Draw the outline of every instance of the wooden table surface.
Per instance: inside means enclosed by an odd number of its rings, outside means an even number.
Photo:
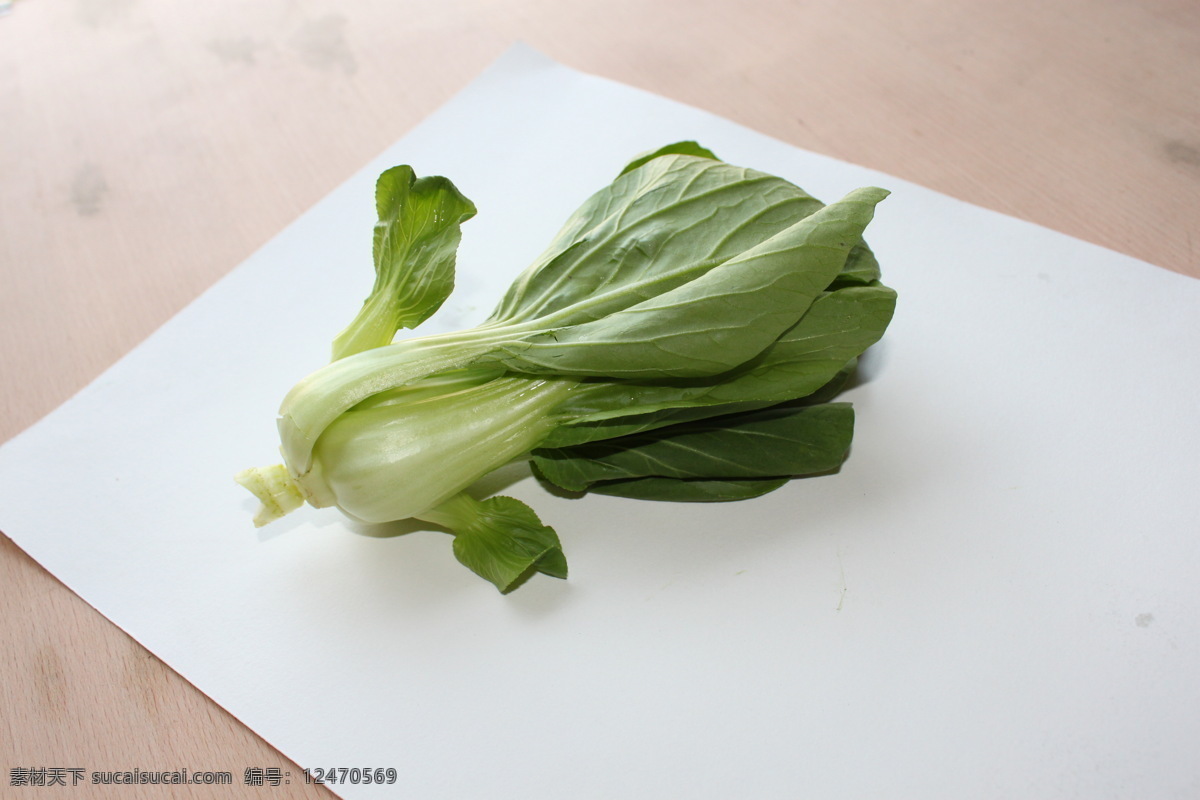
[[[606,0],[442,0],[436,4],[401,0],[275,0],[180,3],[161,0],[15,0],[0,21],[0,437],[5,442],[68,398],[281,229],[454,94],[519,39],[562,62],[704,108],[796,145],[877,169],[1200,278],[1200,6],[1195,0],[1019,0],[961,3],[870,0]],[[38,792],[9,788],[13,768],[228,770],[235,776],[232,787],[75,789],[78,797],[329,797],[325,788],[298,785],[299,770],[54,579],[5,537],[0,537],[0,758],[2,795]],[[276,788],[241,785],[246,767],[290,769],[293,784]]]

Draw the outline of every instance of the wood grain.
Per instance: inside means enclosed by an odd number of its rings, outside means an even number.
[[[170,3],[163,0],[18,0],[0,22],[0,440],[7,440],[68,398],[325,194],[440,105],[518,39],[566,63],[704,108],[796,145],[875,168],[1186,274],[1200,275],[1200,6],[1190,0],[1071,0],[957,4],[863,0],[636,1],[444,0],[436,5],[399,0]],[[279,789],[240,786],[243,768],[254,766],[299,770],[67,590],[6,539],[0,538],[0,626],[3,714],[0,766],[231,770],[239,785],[173,797],[319,797],[328,792],[295,784]],[[89,797],[166,797],[162,787],[87,792]]]

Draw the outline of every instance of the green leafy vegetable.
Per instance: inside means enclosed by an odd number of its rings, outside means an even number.
[[[533,573],[567,576],[559,537],[524,504],[507,496],[478,500],[464,492],[478,479],[515,460],[530,459],[541,479],[567,490],[676,501],[725,501],[759,496],[798,476],[834,472],[846,457],[854,423],[849,404],[831,403],[863,351],[881,337],[892,316],[896,293],[879,283],[879,264],[861,237],[885,191],[866,187],[826,206],[782,178],[726,164],[694,142],[680,142],[637,158],[571,216],[546,250],[512,285],[489,318],[471,330],[392,341],[399,327],[415,327],[438,308],[451,291],[461,225],[476,208],[445,178],[418,178],[407,165],[384,172],[378,183],[374,286],[357,317],[334,342],[333,361],[298,383],[284,399],[278,420],[285,465],[244,471],[237,479],[264,501],[255,524],[264,524],[301,504],[332,506],[369,523],[416,517],[451,530],[457,559],[506,593]]]

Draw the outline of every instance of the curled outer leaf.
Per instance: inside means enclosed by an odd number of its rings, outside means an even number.
[[[385,171],[376,182],[377,221],[372,244],[376,278],[371,292],[353,321],[333,341],[333,360],[390,343],[399,328],[414,328],[437,310],[453,290],[456,253],[461,238],[460,225],[476,213],[475,207],[446,177],[417,177],[411,167],[403,165]]]
[[[460,563],[491,582],[503,593],[510,591],[535,572],[559,578],[567,578],[567,564],[557,535],[553,528],[542,524],[531,508],[515,498],[500,496],[478,501],[463,492],[440,505],[421,514],[420,518],[445,527],[455,534],[453,550]]]

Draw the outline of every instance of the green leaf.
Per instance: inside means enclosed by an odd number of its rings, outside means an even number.
[[[767,350],[741,367],[724,382],[714,385],[706,398],[711,402],[733,402],[754,399],[783,401],[807,395],[826,385],[854,359],[881,338],[893,315],[897,294],[888,287],[877,284],[870,286],[850,286],[821,296],[799,322],[787,331]]]
[[[553,430],[541,444],[542,449],[564,447],[639,433],[677,424],[715,417],[742,413],[780,404],[778,400],[737,402],[715,405],[687,405],[662,407],[650,412],[608,417],[561,425]],[[852,359],[825,384],[812,393],[799,398],[784,398],[797,404],[812,405],[828,403],[839,394],[855,370],[858,359]]]
[[[379,221],[375,225],[373,248],[376,276],[374,287],[354,320],[333,341],[333,360],[390,343],[399,329],[416,327],[438,309],[453,289],[456,252],[461,238],[460,225],[476,213],[475,206],[444,177],[417,178],[411,167],[401,165],[381,174],[376,187],[376,202]]]
[[[846,364],[826,383],[812,393],[799,398],[795,402],[807,405],[814,405],[827,403],[831,401],[841,393],[857,370],[858,358],[853,358]]]
[[[759,409],[774,404],[749,402],[717,405],[666,406],[648,412],[602,418],[575,423],[563,424],[553,430],[541,444],[541,448],[556,448],[621,437],[687,422]]]
[[[868,285],[879,281],[881,277],[880,266],[874,254],[864,241],[851,249],[844,267],[829,288],[831,289],[854,285]]]
[[[622,176],[592,196],[570,216],[545,252],[514,282],[491,317],[490,322],[520,322],[554,315],[553,325],[557,327],[598,319],[681,285],[774,236],[822,207],[820,202],[784,179],[699,156],[663,155]]]
[[[558,578],[567,578],[567,564],[555,529],[541,523],[533,510],[515,498],[500,496],[479,501],[462,492],[437,507],[421,514],[419,518],[446,527],[454,533],[453,551],[460,563],[491,582],[503,593],[509,592],[533,574],[539,572]]]
[[[592,493],[643,500],[683,502],[725,502],[750,499],[764,495],[785,485],[790,479],[784,478],[761,480],[718,480],[678,479],[658,477],[643,478],[592,484],[587,491]]]
[[[706,376],[729,371],[757,355],[793,326],[840,271],[850,249],[858,243],[877,203],[888,194],[881,189],[867,188],[855,191],[767,239],[667,291],[597,319],[547,331],[501,349],[509,355],[500,362],[520,372],[619,377]],[[648,294],[658,287],[654,281],[633,278],[624,289]],[[547,327],[554,325],[558,315],[552,314],[544,320]]]
[[[848,403],[832,403],[814,406],[780,406],[694,422],[648,432],[571,447],[538,449],[532,453],[534,466],[549,482],[570,491],[584,491],[594,483],[654,476],[681,479],[761,479],[822,473],[837,469],[846,458],[853,432],[853,410]]]
[[[666,155],[687,155],[719,161],[718,157],[711,151],[703,147],[696,142],[691,140],[673,143],[638,157],[625,166],[619,174],[622,175],[635,169],[656,158]]]
[[[877,284],[869,286],[851,286],[820,295],[801,319],[762,353],[730,372],[699,379],[628,381],[592,381],[584,384],[555,411],[572,420],[553,435],[565,442],[576,437],[570,429],[588,426],[598,430],[606,419],[652,414],[666,409],[746,403],[769,406],[807,396],[827,385],[859,355],[881,338],[893,315],[896,295],[890,288]]]

